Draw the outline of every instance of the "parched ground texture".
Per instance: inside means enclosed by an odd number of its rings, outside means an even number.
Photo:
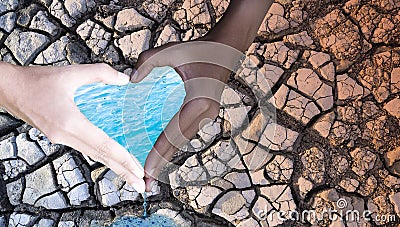
[[[163,176],[170,184],[158,183],[150,195],[150,213],[165,214],[184,226],[364,226],[397,226],[400,222],[400,17],[400,1],[396,0],[293,0],[277,0],[272,6],[261,27],[254,43],[247,52],[242,68],[230,81],[223,94],[220,116],[211,124],[206,125],[173,159],[177,166],[170,166]],[[202,36],[220,19],[229,3],[229,0],[64,0],[2,0],[0,4],[0,57],[2,61],[23,65],[62,65],[99,62],[104,62],[128,74],[141,51],[173,41],[186,41]],[[142,215],[142,196],[105,167],[66,147],[50,144],[46,136],[1,110],[0,118],[0,226],[87,226],[102,225],[122,215]],[[312,210],[319,214],[328,209],[337,210],[334,218],[322,217],[289,220],[290,211],[302,212]],[[357,221],[346,219],[344,213],[350,210],[369,211],[368,218]],[[284,212],[285,219],[278,218],[279,211]]]

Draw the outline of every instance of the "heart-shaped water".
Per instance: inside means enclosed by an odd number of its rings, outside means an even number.
[[[81,111],[91,122],[104,131],[112,138],[121,144],[143,164],[153,144],[167,124],[179,109],[183,101],[185,94],[183,83],[179,75],[171,67],[164,67],[160,68],[156,68],[141,82],[137,84],[130,84],[126,86],[112,86],[99,83],[84,86],[78,89],[75,95],[75,102]]]

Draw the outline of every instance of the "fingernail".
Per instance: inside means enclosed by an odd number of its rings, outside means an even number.
[[[152,178],[150,184],[151,185],[147,184],[146,191],[147,192],[151,192],[154,186],[155,182],[154,178],[153,180]]]
[[[121,82],[121,83],[125,84],[129,83],[130,78],[129,77],[129,76],[123,73],[119,72],[118,73],[118,78]]]

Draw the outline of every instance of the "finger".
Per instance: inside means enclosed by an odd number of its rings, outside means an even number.
[[[140,54],[136,64],[131,74],[131,82],[136,83],[137,83],[143,80],[152,70],[152,69],[156,67],[171,66],[171,58],[166,51],[162,51],[169,47],[176,44],[177,43],[169,43],[169,44],[149,50],[145,51]]]
[[[158,177],[162,168],[171,160],[176,150],[176,148],[169,143],[163,132],[158,139],[156,143],[149,153],[146,159],[145,168],[144,166],[145,171],[145,175],[146,191],[151,191],[152,187],[152,184]],[[157,149],[158,146],[159,148],[162,143],[162,149]]]
[[[122,178],[138,192],[142,194],[145,190],[145,184],[142,178],[140,179],[135,175],[133,174],[123,166],[112,159],[107,159],[109,158],[99,156],[99,153],[94,149],[90,147],[86,144],[82,142],[78,140],[72,144],[73,148],[81,151],[95,161],[101,162],[102,163],[110,168],[111,170]]]
[[[140,82],[154,67],[165,66],[177,67],[183,65],[196,62],[209,63],[223,67],[223,68],[235,71],[238,66],[240,59],[244,56],[241,52],[224,44],[212,42],[194,41],[195,42],[177,43],[169,43],[163,46],[143,52],[139,57],[138,61],[131,75],[131,82]]]
[[[71,120],[67,126],[68,138],[72,141],[66,144],[80,151],[80,149],[74,147],[84,144],[92,150],[91,157],[101,161],[106,165],[112,169],[117,169],[118,173],[124,174],[125,179],[137,179],[139,180],[138,184],[142,184],[143,188],[134,188],[140,190],[144,189],[144,183],[143,179],[144,175],[144,170],[138,160],[130,154],[128,152],[125,148],[111,138],[105,133],[90,122],[84,115],[80,113],[77,107],[73,105],[73,110],[70,116]]]
[[[143,177],[141,178],[139,178],[135,175],[130,172],[123,166],[116,162],[112,159],[109,159],[106,163],[102,163],[110,167],[110,169],[114,171],[115,173],[121,177],[139,193],[144,193],[145,191],[145,183]]]
[[[152,58],[153,55],[157,53],[157,49],[152,49],[154,50],[149,50],[141,53],[139,56],[138,60],[131,74],[131,78],[130,81],[134,83],[137,83],[143,80],[153,69],[153,68],[161,66],[165,66],[168,65],[164,62],[158,60],[160,59]]]
[[[131,73],[130,81],[134,83],[137,83],[141,81],[151,72],[154,67],[158,67],[156,66],[160,64],[156,64],[154,61],[150,61],[148,60],[150,57],[150,51],[145,51],[140,54],[137,62]]]
[[[215,119],[219,112],[219,103],[213,101],[208,99],[200,98],[196,99],[193,99],[186,102],[178,113],[173,117],[157,140],[153,148],[149,154],[145,164],[145,175],[148,179],[146,183],[147,191],[151,185],[148,183],[157,178],[161,170],[172,158],[177,149],[181,148],[186,143],[197,133],[204,123],[203,119]]]
[[[145,191],[147,192],[151,192],[153,185],[154,181],[155,183],[155,178],[153,178],[149,176],[144,178],[145,182]]]
[[[117,71],[110,66],[104,63],[99,63],[97,64],[92,64],[74,65],[62,67],[60,70],[63,70],[63,74],[68,80],[73,82],[76,87],[81,87],[80,86],[93,83],[100,82],[111,85],[121,85],[119,86],[125,85],[129,83],[129,76]]]
[[[153,168],[150,173],[145,170],[145,175],[144,179],[145,185],[145,191],[147,192],[151,192],[154,186],[154,184],[158,178],[158,177],[163,169],[172,158],[175,152],[175,150],[170,152],[169,151],[168,155],[161,157],[158,158],[150,157],[149,158],[155,161],[159,160],[158,161],[158,163],[155,163]]]
[[[147,192],[151,191],[152,187],[152,183],[158,178],[160,171],[158,164],[162,164],[163,167],[165,163],[166,164],[165,158],[153,148],[149,153],[148,157],[146,158],[145,169],[145,176],[144,178]]]
[[[168,124],[166,128],[160,135],[157,140],[152,149],[149,153],[145,163],[145,173],[146,191],[150,191],[152,187],[152,182],[157,179],[162,169],[172,158],[178,148],[176,147],[180,147],[188,141],[182,134],[181,129],[178,124],[179,111],[172,119]],[[173,138],[167,136],[167,131],[169,131],[169,134],[173,133]],[[170,131],[173,130],[173,132]]]

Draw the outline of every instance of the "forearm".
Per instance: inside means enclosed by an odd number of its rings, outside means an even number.
[[[232,0],[224,15],[218,23],[210,31],[205,38],[209,40],[220,42],[233,47],[243,52],[248,49],[248,48],[254,40],[257,34],[257,32],[266,14],[273,2],[273,0]]]
[[[10,89],[16,89],[15,85],[18,79],[17,70],[18,72],[18,66],[3,62],[0,62],[0,107],[6,107],[8,102],[9,92]]]

